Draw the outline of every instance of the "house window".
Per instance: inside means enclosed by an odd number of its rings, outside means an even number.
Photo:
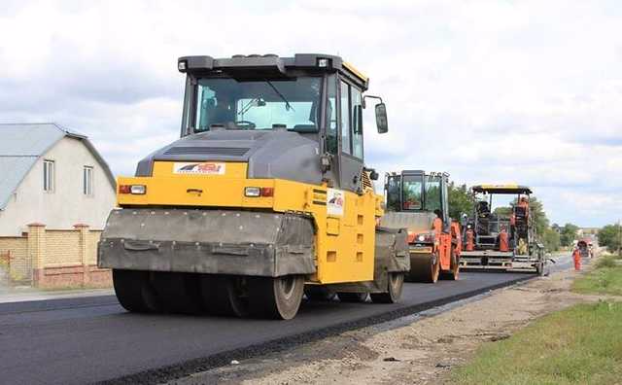
[[[44,160],[43,167],[44,167],[43,171],[43,183],[44,191],[49,192],[53,192],[55,187],[55,162],[50,160]]]
[[[83,170],[83,191],[84,195],[90,196],[93,195],[93,167],[89,166],[85,166]]]

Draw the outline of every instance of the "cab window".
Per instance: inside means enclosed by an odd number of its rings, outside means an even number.
[[[421,176],[403,176],[402,189],[402,209],[407,210],[418,210],[422,209],[423,205],[423,182]]]
[[[352,145],[353,155],[359,159],[363,159],[363,137],[362,114],[362,94],[360,90],[356,88],[351,86],[350,89],[351,89],[352,119],[351,118],[352,126]]]
[[[400,192],[401,184],[401,177],[397,176],[392,176],[388,178],[386,190],[387,201],[386,204],[388,210],[393,211],[400,211],[401,199],[401,190]]]
[[[351,154],[351,146],[350,123],[350,104],[349,85],[342,81],[341,84],[341,88],[340,92],[341,96],[340,105],[341,127],[341,144],[342,152],[347,154]]]
[[[337,81],[336,76],[332,75],[327,78],[327,97],[328,95],[326,116],[328,120],[326,128],[327,126],[327,151],[333,154],[337,154],[338,150],[338,131],[337,108]]]
[[[440,177],[432,176],[426,176],[425,189],[425,210],[433,212],[437,210],[441,210],[442,206],[441,187],[441,182]]]

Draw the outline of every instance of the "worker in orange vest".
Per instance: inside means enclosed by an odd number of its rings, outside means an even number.
[[[575,247],[575,248],[572,255],[574,263],[574,267],[576,271],[580,271],[581,269],[581,254],[578,247]]]
[[[473,251],[474,249],[474,234],[473,230],[469,225],[466,231],[466,250],[469,251]]]
[[[504,252],[510,251],[509,250],[508,234],[505,227],[502,227],[501,231],[499,235],[499,251]]]

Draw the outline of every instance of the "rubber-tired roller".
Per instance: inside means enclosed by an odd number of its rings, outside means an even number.
[[[238,55],[220,60],[207,56],[179,57],[178,70],[187,75],[180,139],[148,156],[139,163],[134,177],[118,177],[118,208],[111,212],[98,247],[98,266],[112,269],[116,295],[126,310],[140,312],[206,312],[219,315],[252,316],[285,319],[294,318],[306,293],[308,300],[364,301],[370,296],[373,302],[390,303],[399,300],[405,275],[410,269],[406,229],[377,227],[377,219],[383,215],[382,199],[372,188],[378,173],[364,166],[363,145],[363,111],[367,97],[381,100],[375,107],[378,132],[388,131],[385,105],[380,98],[366,95],[369,79],[337,56],[301,53],[284,59],[275,55]]]

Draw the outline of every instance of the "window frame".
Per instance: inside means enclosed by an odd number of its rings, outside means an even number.
[[[43,164],[43,191],[47,193],[54,193],[56,185],[55,181],[56,173],[56,164],[54,160],[44,159]]]
[[[338,126],[339,147],[342,155],[358,160],[364,161],[364,135],[363,122],[361,119],[361,157],[354,155],[354,113],[352,101],[352,88],[356,88],[360,92],[361,98],[361,106],[364,95],[364,91],[357,85],[346,77],[340,75],[339,80],[338,94],[339,105]],[[348,102],[348,128],[349,148],[349,152],[343,152],[343,124],[342,112],[343,112],[341,103],[342,101],[342,84],[347,84],[348,96],[347,98]]]
[[[94,196],[94,167],[85,165],[83,168],[83,195],[89,197]]]
[[[338,130],[339,134],[339,138],[340,150],[342,154],[348,156],[353,157],[352,153],[351,118],[351,110],[350,85],[343,77],[340,77],[339,86],[339,117],[338,122],[339,126]],[[347,115],[348,150],[344,152],[344,146],[343,141],[344,137],[343,133],[344,131],[343,102],[344,98],[343,94],[344,84],[348,94],[346,96],[347,104],[346,108],[348,117]]]

